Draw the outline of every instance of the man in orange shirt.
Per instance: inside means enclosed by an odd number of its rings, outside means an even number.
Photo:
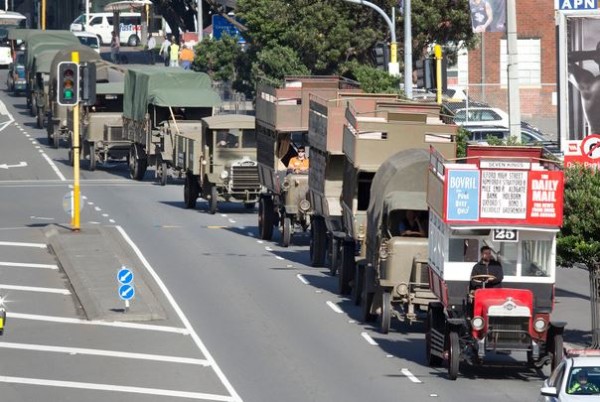
[[[309,161],[306,155],[304,146],[299,146],[297,152],[297,156],[291,158],[288,164],[288,172],[304,174],[308,174],[309,165]]]
[[[191,67],[192,63],[194,59],[194,51],[190,48],[191,46],[184,44],[182,49],[180,53],[180,59],[181,67],[185,70],[189,70]]]

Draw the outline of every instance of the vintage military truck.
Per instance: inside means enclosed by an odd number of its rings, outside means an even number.
[[[175,136],[173,168],[185,175],[184,190],[184,203],[186,208],[196,208],[197,197],[201,196],[208,201],[208,209],[211,214],[216,213],[219,201],[244,203],[247,209],[254,208],[262,189],[259,181],[256,154],[255,117],[248,115],[224,114],[204,118],[199,122],[180,122],[179,131]]]
[[[57,100],[58,82],[58,66],[60,62],[71,61],[73,52],[79,52],[80,65],[84,63],[102,63],[101,56],[90,47],[79,44],[78,45],[65,47],[59,50],[52,61],[50,69],[50,83],[48,96],[46,98],[47,103],[45,104],[46,116],[46,124],[47,134],[49,142],[53,144],[55,148],[59,147],[61,139],[66,140],[70,140],[70,133],[68,123],[68,116],[70,107],[59,105]]]
[[[82,147],[81,158],[88,161],[88,169],[91,171],[95,170],[98,164],[105,164],[109,162],[126,162],[131,142],[123,137],[123,125],[122,121],[123,105],[124,81],[125,70],[119,66],[105,61],[96,62],[96,101],[94,105],[80,105],[80,143]],[[70,143],[74,131],[72,109],[69,109],[67,122]],[[72,162],[72,152],[69,151],[69,161]]]
[[[143,180],[148,165],[155,165],[155,176],[162,185],[166,184],[169,170],[172,166],[175,135],[188,130],[187,123],[192,124],[197,130],[201,130],[200,119],[213,115],[213,109],[221,103],[218,94],[212,90],[212,82],[207,74],[165,67],[152,66],[141,69],[135,68],[129,69],[125,76],[123,115],[123,137],[130,141],[128,158],[130,177],[135,180]]]
[[[323,266],[327,261],[332,275],[335,275],[336,263],[331,260],[337,257],[331,250],[337,249],[335,232],[339,232],[343,230],[340,198],[342,190],[345,157],[342,148],[343,133],[346,120],[345,115],[347,105],[352,104],[357,112],[371,112],[377,108],[377,101],[385,101],[392,102],[398,99],[396,95],[390,94],[365,94],[355,92],[339,92],[335,98],[326,99],[314,94],[310,94],[308,139],[311,151],[309,177],[309,199],[312,205],[310,254],[312,266]]]
[[[27,105],[30,110],[31,116],[35,116],[37,112],[37,107],[33,105],[33,101],[31,89],[34,83],[35,77],[32,73],[32,69],[34,61],[36,55],[47,50],[59,50],[66,47],[71,48],[76,46],[80,46],[79,40],[75,37],[73,33],[69,31],[53,30],[28,30],[27,34],[23,34],[26,47],[26,62],[25,66],[27,86],[26,91],[27,101]]]
[[[265,82],[260,83],[257,89],[256,116],[259,174],[261,183],[267,190],[260,196],[258,220],[259,234],[262,239],[268,240],[272,238],[274,225],[281,228],[281,243],[285,248],[290,244],[293,232],[298,228],[305,231],[309,227],[312,206],[308,198],[308,175],[288,172],[287,165],[291,158],[297,155],[297,147],[307,145],[309,98],[311,93],[327,98],[335,97],[339,91],[360,91],[356,82],[333,76],[294,77],[285,77],[281,85]]]
[[[32,102],[32,109],[36,118],[36,124],[38,128],[43,128],[46,123],[46,118],[45,118],[47,110],[50,80],[50,76],[52,61],[59,50],[53,49],[55,50],[47,50],[35,55],[30,74],[33,78],[30,89]]]
[[[356,304],[362,303],[362,314],[365,321],[373,319],[378,310],[381,314],[380,326],[383,333],[388,332],[391,313],[397,313],[398,318],[414,320],[414,302],[417,295],[424,300],[433,299],[425,284],[425,289],[421,289],[420,269],[425,269],[427,258],[427,240],[404,237],[398,238],[399,222],[405,218],[409,209],[418,214],[427,214],[427,207],[425,201],[426,189],[427,157],[413,161],[419,154],[419,150],[429,150],[431,145],[450,158],[455,154],[454,136],[457,130],[456,126],[444,124],[439,117],[439,105],[396,103],[377,103],[377,109],[368,114],[358,112],[349,104],[346,111],[347,124],[344,133],[343,148],[346,156],[342,194],[344,238],[338,238],[338,265],[339,293],[350,294]],[[384,261],[379,253],[386,251],[388,260]],[[418,299],[416,304],[426,306],[428,302]],[[407,151],[400,156],[395,155],[400,151]],[[401,306],[398,310],[392,310],[392,306]]]

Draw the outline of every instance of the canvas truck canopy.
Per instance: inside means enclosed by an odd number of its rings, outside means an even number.
[[[367,238],[369,243],[376,242],[381,225],[383,216],[393,210],[399,209],[421,211],[427,211],[426,195],[427,189],[427,177],[430,158],[429,151],[422,149],[409,149],[397,153],[389,158],[380,166],[373,179],[369,206],[367,212]]]
[[[59,49],[67,46],[72,47],[80,45],[79,41],[71,31],[59,31],[47,30],[45,31],[31,32],[27,37],[27,60],[26,65],[27,69],[30,69],[35,55],[41,51],[53,49]]]
[[[202,120],[206,126],[210,129],[255,129],[255,117],[249,115],[227,114],[222,115],[212,116],[203,118]]]
[[[208,74],[179,69],[164,67],[148,67],[143,70],[135,69],[128,70],[125,77],[124,104],[123,116],[136,121],[142,121],[145,117],[149,105],[164,107],[178,107],[205,108],[218,106],[221,101],[219,96],[212,88],[212,82]]]
[[[53,59],[59,50],[47,50],[40,53],[35,56],[32,67],[32,73],[50,73]]]
[[[106,83],[97,83],[96,88],[96,93],[99,95],[122,95],[124,92],[124,82],[110,82]]]
[[[29,35],[31,34],[31,35],[42,31],[38,29],[27,29],[15,28],[11,28],[8,32],[8,39],[11,40],[20,40],[26,42]]]

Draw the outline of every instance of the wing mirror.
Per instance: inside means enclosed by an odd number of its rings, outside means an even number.
[[[549,397],[557,397],[558,395],[558,391],[556,387],[542,387],[540,391],[541,395]]]

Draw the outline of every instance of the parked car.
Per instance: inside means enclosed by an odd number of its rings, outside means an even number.
[[[505,143],[509,142],[510,134],[510,129],[499,126],[462,126],[469,134],[467,141],[471,143],[487,144],[491,138],[497,139]],[[548,152],[560,159],[563,157],[558,142],[550,140],[540,131],[536,129],[528,123],[523,122],[521,125],[521,143],[527,145],[537,145],[541,146]]]
[[[25,53],[22,51],[17,51],[14,62],[10,64],[8,68],[7,79],[7,87],[9,91],[15,94],[23,93],[26,89],[25,58]]]
[[[499,108],[485,107],[470,107],[468,108],[463,108],[455,110],[454,115],[454,123],[463,126],[496,126],[509,127],[509,115]]]
[[[78,31],[74,31],[73,34],[77,37],[81,44],[92,48],[98,53],[100,53],[100,40],[98,36],[94,34],[87,32]]]
[[[561,402],[576,401],[581,402],[590,401],[596,401],[600,399],[600,351],[595,350],[591,351],[582,350],[577,352],[569,351],[562,361],[555,369],[549,378],[545,380],[543,386],[540,391],[540,396],[537,402]]]

